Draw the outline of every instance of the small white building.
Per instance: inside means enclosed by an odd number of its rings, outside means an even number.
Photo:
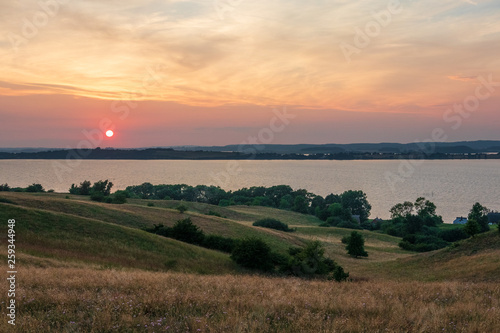
[[[453,224],[466,224],[467,222],[467,218],[463,217],[457,217],[453,222]]]

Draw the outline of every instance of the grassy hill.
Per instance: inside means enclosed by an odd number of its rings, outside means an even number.
[[[341,239],[353,230],[348,229],[319,227],[321,221],[313,216],[266,207],[246,206],[220,207],[206,204],[165,200],[144,200],[134,199],[123,205],[106,204],[90,201],[87,196],[1,192],[0,200],[10,203],[0,203],[0,217],[4,219],[15,217],[19,220],[20,250],[34,261],[36,257],[47,259],[91,263],[103,266],[204,273],[232,273],[240,271],[231,263],[228,255],[146,233],[139,229],[159,224],[171,226],[178,220],[188,217],[207,234],[214,234],[235,238],[254,236],[261,238],[276,251],[284,253],[290,246],[302,245],[309,240],[320,240],[325,247],[326,255],[339,263],[356,278],[367,279],[417,280],[422,281],[465,280],[483,281],[498,280],[500,276],[499,266],[500,249],[495,241],[496,233],[486,234],[458,243],[456,247],[422,254],[405,251],[398,247],[399,238],[376,232],[360,231],[365,237],[365,247],[369,254],[368,258],[356,259],[347,255]],[[266,217],[276,218],[296,228],[297,232],[289,233],[252,226],[253,221]],[[174,208],[181,204],[188,206],[188,211],[182,214]],[[221,216],[208,215],[215,213]]]
[[[500,236],[498,231],[495,226],[490,232],[480,234],[473,238],[466,239],[456,243],[453,246],[436,251],[424,253],[395,261],[381,264],[379,272],[388,272],[391,277],[403,280],[438,281],[463,281],[486,282],[500,282]]]
[[[315,217],[270,208],[239,206],[225,208],[195,203],[183,203],[190,209],[182,215],[175,208],[181,202],[135,200],[123,205],[103,204],[89,201],[88,197],[54,194],[2,193],[0,197],[0,220],[16,219],[16,238],[17,280],[16,301],[18,314],[15,328],[7,324],[7,320],[0,321],[0,332],[127,332],[131,331],[214,332],[410,332],[494,332],[500,325],[500,288],[500,237],[496,230],[459,242],[456,246],[428,253],[416,254],[401,250],[397,245],[399,238],[368,231],[360,231],[365,237],[369,258],[355,259],[347,255],[340,239],[352,231],[347,229],[319,227],[320,222]],[[139,228],[161,223],[171,225],[177,220],[188,216],[206,232],[239,238],[251,235],[261,237],[277,251],[315,239],[324,243],[327,255],[339,262],[355,278],[354,282],[347,283],[254,275],[237,267],[228,255],[145,232]],[[251,226],[253,221],[263,217],[275,217],[298,229],[293,234]],[[6,282],[0,285],[1,302],[8,302]],[[1,244],[5,244],[6,222],[0,225]],[[4,259],[7,254],[5,245],[0,251]],[[225,217],[206,215],[211,211]],[[6,318],[6,309],[2,306],[1,315]]]

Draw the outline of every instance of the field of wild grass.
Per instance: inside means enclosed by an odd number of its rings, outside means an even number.
[[[70,267],[50,268],[24,267],[18,274],[17,299],[18,303],[17,332],[242,332],[498,332],[500,328],[500,285],[496,283],[431,282],[389,282],[377,281],[341,283],[240,275],[204,276],[179,273],[161,273],[137,271],[103,270]],[[2,297],[1,332],[13,331],[5,319],[6,283],[1,283],[0,290]]]

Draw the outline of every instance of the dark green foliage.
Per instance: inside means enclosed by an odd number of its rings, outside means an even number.
[[[439,238],[443,239],[444,241],[451,242],[455,242],[469,237],[468,235],[462,227],[458,227],[460,228],[456,228],[445,230],[440,231],[439,236]]]
[[[478,223],[479,227],[479,232],[484,232],[489,231],[488,219],[487,215],[490,211],[485,207],[483,206],[479,203],[475,203],[471,209],[468,216],[468,220],[474,220]]]
[[[149,207],[154,207],[155,206],[153,202],[148,202],[147,205]]]
[[[34,192],[32,193],[41,192],[46,192],[41,184],[32,184],[26,188],[26,192]]]
[[[105,201],[105,197],[103,193],[99,192],[94,192],[90,195],[90,199],[94,201],[101,202]]]
[[[202,243],[204,238],[204,233],[199,228],[199,227],[193,224],[190,218],[186,218],[178,221],[175,224],[171,229],[170,233],[170,237],[185,242],[198,245]]]
[[[406,235],[403,239],[399,244],[401,248],[406,250],[420,252],[424,252],[431,251],[446,247],[449,243],[438,237],[437,236],[421,234],[409,234],[411,235]]]
[[[104,197],[105,196],[109,196],[111,192],[111,188],[113,187],[113,183],[107,180],[100,180],[96,182],[95,182],[90,190],[90,194],[95,193],[102,193]]]
[[[4,184],[0,184],[0,191],[9,191],[11,190],[10,186],[6,183]]]
[[[111,203],[118,204],[123,204],[127,202],[127,198],[129,197],[128,192],[120,190],[114,193],[111,198]]]
[[[219,213],[212,210],[211,210],[206,214],[212,216],[222,217],[223,216]]]
[[[366,194],[361,190],[355,191],[349,190],[342,193],[341,198],[341,203],[344,208],[349,208],[352,215],[359,215],[361,222],[365,222],[370,214],[371,206],[368,202]]]
[[[334,270],[333,273],[333,275],[328,279],[332,279],[338,282],[348,281],[347,280],[349,276],[349,273],[344,271],[343,267],[339,265],[337,265]]]
[[[80,186],[75,186],[75,184],[72,184],[70,190],[69,188],[69,193],[72,194],[85,195],[89,195],[90,193],[91,186],[91,182],[86,180],[82,182],[81,181]]]
[[[14,202],[9,199],[1,197],[0,198],[0,203],[6,203],[16,205],[18,204]]]
[[[259,270],[267,272],[273,270],[273,258],[271,254],[271,249],[266,243],[261,240],[257,238],[248,238],[238,242],[233,251],[231,257],[236,263],[246,268]]]
[[[234,239],[221,236],[217,235],[209,235],[205,236],[201,245],[206,248],[217,250],[228,253],[232,253],[235,247],[236,243]]]
[[[475,218],[469,218],[464,228],[464,231],[469,235],[473,237],[481,231],[481,225],[479,224]]]
[[[360,256],[367,257],[368,255],[364,248],[364,239],[363,235],[355,231],[354,230],[348,238],[347,241],[346,249],[348,254],[357,258],[358,257]]]
[[[292,207],[292,211],[298,212],[300,213],[307,214],[308,212],[308,207],[309,209],[308,203],[306,198],[301,196],[296,196]]]
[[[188,210],[188,207],[182,204],[176,207],[176,208],[181,214]]]
[[[290,257],[286,265],[282,265],[280,270],[285,273],[301,277],[324,276],[331,274],[330,279],[334,279],[337,281],[341,281],[346,279],[348,275],[346,276],[342,268],[336,263],[332,259],[324,257],[324,249],[319,241],[314,241],[306,243],[308,244],[304,247],[293,247],[289,248],[289,253]],[[337,272],[337,276],[335,276],[335,272]]]
[[[253,226],[258,226],[273,229],[287,232],[291,232],[295,230],[289,228],[287,224],[280,221],[276,219],[270,218],[265,218],[257,221],[253,223]]]

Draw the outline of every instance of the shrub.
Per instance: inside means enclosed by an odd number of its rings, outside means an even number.
[[[54,193],[56,191],[54,189],[50,189],[46,192],[50,193]]]
[[[91,186],[91,182],[86,180],[81,183],[80,182],[80,186],[75,186],[75,184],[72,184],[69,190],[69,193],[72,194],[85,195],[89,195],[90,193]]]
[[[234,239],[221,236],[217,235],[209,235],[205,236],[201,245],[206,248],[217,250],[228,253],[232,253],[235,247],[236,243]]]
[[[91,200],[99,202],[103,202],[105,199],[105,197],[103,193],[99,192],[95,192],[91,194],[90,197]]]
[[[210,210],[207,214],[208,215],[220,217],[222,217],[220,213]]]
[[[126,191],[118,190],[120,191],[116,191],[112,197],[112,201],[111,202],[115,204],[123,204],[127,202],[128,194]]]
[[[288,232],[294,231],[295,230],[289,228],[287,224],[275,219],[271,218],[264,218],[266,219],[261,219],[253,223],[253,226],[257,226],[278,230]]]
[[[439,232],[439,237],[444,240],[448,242],[455,242],[464,239],[468,238],[468,236],[466,232],[465,232],[463,228],[455,228],[453,229],[443,230]]]
[[[368,255],[364,248],[364,239],[363,235],[355,231],[353,231],[347,240],[346,251],[347,249],[348,254],[357,258],[359,256],[367,257]]]
[[[148,202],[147,205],[149,207],[154,207],[155,206],[154,203],[150,202]]]
[[[200,230],[199,227],[193,224],[190,218],[186,218],[178,221],[176,223],[171,229],[171,237],[181,241],[193,244],[198,244],[196,245],[202,244],[204,237],[205,237],[203,231]]]
[[[181,214],[188,210],[188,207],[182,204],[176,207],[176,208]]]
[[[263,241],[257,238],[253,238],[253,237],[238,241],[232,253],[231,258],[233,260],[238,264],[246,268],[259,270],[264,271],[271,271],[273,268],[273,262],[270,247]]]
[[[344,271],[343,267],[339,265],[334,269],[332,276],[328,279],[332,279],[338,282],[341,282],[346,281],[349,276],[349,273]]]
[[[42,185],[40,184],[32,184],[26,188],[26,192],[45,192],[45,191]]]

